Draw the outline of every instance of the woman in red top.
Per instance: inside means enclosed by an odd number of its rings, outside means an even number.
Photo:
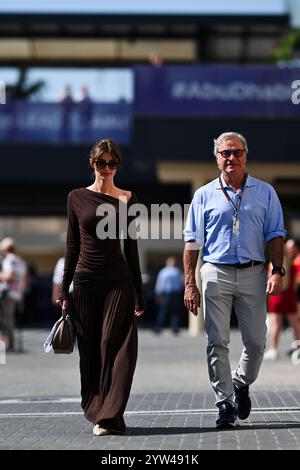
[[[273,296],[269,296],[268,303],[268,311],[271,318],[270,339],[270,347],[264,356],[264,359],[276,359],[278,356],[278,344],[284,318],[285,316],[288,320],[289,324],[293,328],[295,340],[300,340],[300,325],[297,319],[297,313],[298,309],[297,305],[296,282],[296,277],[297,275],[295,265],[292,263],[297,253],[297,247],[294,240],[288,240],[285,245],[285,256],[284,263],[286,271],[286,275],[284,278],[284,288],[280,295]]]
[[[298,309],[298,315],[297,313],[298,322],[300,322],[300,251],[300,243],[299,241],[295,241],[297,252],[298,253],[296,257],[294,258],[293,263],[294,266],[296,271],[296,289],[297,293]]]

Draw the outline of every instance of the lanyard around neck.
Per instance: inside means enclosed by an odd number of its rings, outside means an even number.
[[[246,172],[242,185],[241,186],[241,190],[239,194],[237,204],[235,205],[229,196],[223,185],[220,175],[219,178],[220,186],[226,198],[232,207],[233,208],[235,217],[237,217],[240,207],[241,203],[242,195],[245,188],[247,177],[248,176]]]

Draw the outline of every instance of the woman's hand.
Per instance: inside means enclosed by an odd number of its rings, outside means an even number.
[[[64,300],[57,299],[55,303],[59,306],[62,307],[63,310],[67,310],[69,305],[69,303],[68,299],[62,299]]]
[[[135,309],[134,312],[135,317],[139,318],[139,317],[143,315],[144,311],[145,310]]]

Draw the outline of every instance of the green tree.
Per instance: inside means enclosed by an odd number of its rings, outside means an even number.
[[[28,84],[27,72],[26,68],[22,67],[19,71],[19,75],[18,79],[16,83],[12,88],[10,95],[10,100],[26,100],[31,97],[39,93],[45,85],[45,81],[41,80],[38,80],[33,83]]]
[[[283,60],[284,61],[291,60],[294,56],[297,48],[300,44],[300,28],[299,30],[295,30],[290,32],[283,40],[281,44],[280,44],[278,48],[276,48],[271,57],[277,61]]]

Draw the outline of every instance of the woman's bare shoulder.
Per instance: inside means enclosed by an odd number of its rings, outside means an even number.
[[[118,188],[117,187],[118,193],[118,197],[126,197],[127,202],[131,199],[132,195],[132,192],[130,191]]]

